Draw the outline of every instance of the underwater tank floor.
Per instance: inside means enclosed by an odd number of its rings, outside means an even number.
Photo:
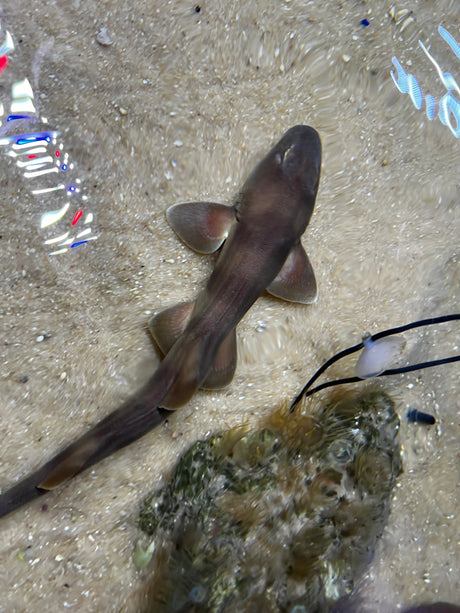
[[[98,240],[51,258],[39,223],[43,213],[61,206],[54,196],[32,196],[31,183],[5,155],[1,162],[0,316],[2,329],[0,426],[2,434],[0,486],[6,488],[113,409],[146,380],[159,361],[145,327],[151,313],[195,296],[212,267],[212,258],[198,256],[180,244],[163,214],[173,202],[197,199],[230,202],[252,167],[288,127],[302,122],[317,128],[323,142],[323,167],[317,205],[303,242],[314,268],[319,288],[318,302],[305,308],[262,296],[237,328],[240,357],[234,382],[222,392],[200,392],[163,427],[81,475],[60,490],[0,521],[0,612],[23,612],[45,605],[48,611],[137,611],[142,580],[132,561],[139,508],[148,492],[165,485],[180,455],[198,440],[222,430],[248,424],[258,428],[272,409],[294,396],[325,359],[370,333],[425,317],[458,311],[458,246],[459,226],[458,141],[437,118],[428,122],[424,109],[416,110],[409,97],[398,92],[389,75],[394,55],[438,101],[445,91],[417,41],[431,42],[431,52],[443,69],[459,79],[458,61],[436,30],[440,23],[459,40],[460,7],[457,1],[411,2],[413,21],[397,23],[388,13],[391,6],[376,0],[327,3],[273,0],[231,4],[218,0],[195,4],[114,0],[44,4],[8,0],[1,5],[1,35],[10,30],[17,46],[0,78],[30,79],[40,111],[59,132],[86,186]],[[362,612],[392,613],[405,603],[459,600],[459,457],[458,369],[452,365],[381,381],[379,385],[394,398],[400,417],[404,472],[398,479],[387,525],[372,562],[357,588]],[[430,333],[408,336],[408,351],[412,362],[451,354],[458,345],[456,327],[442,326]],[[405,421],[408,406],[436,415],[437,425],[429,429]],[[102,46],[95,38],[104,26],[114,44]],[[39,48],[46,52],[39,67],[33,58]],[[0,100],[6,107],[9,91],[1,89]]]

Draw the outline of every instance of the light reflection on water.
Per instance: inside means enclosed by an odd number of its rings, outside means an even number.
[[[4,109],[9,105],[0,101],[0,147],[4,147],[5,155],[13,159],[27,181],[31,195],[37,198],[45,197],[49,202],[49,207],[60,207],[46,211],[41,216],[40,226],[42,230],[58,224],[53,236],[49,234],[42,244],[55,246],[49,255],[60,255],[96,239],[90,228],[95,216],[88,209],[88,197],[82,190],[82,179],[75,174],[75,165],[59,137],[59,132],[48,128],[48,119],[40,115],[36,107],[36,96],[28,79],[17,80],[18,75],[12,75],[8,81],[11,85],[10,112],[7,116]],[[0,48],[0,77],[8,70],[9,58],[15,51],[14,39],[7,29],[4,35],[4,41]],[[52,40],[44,46],[48,52],[52,46]],[[37,57],[43,54],[43,49],[37,51]],[[82,223],[75,227],[82,217]],[[58,223],[65,218],[65,223]]]
[[[438,115],[441,122],[448,127],[456,138],[460,138],[460,103],[451,92],[454,91],[460,94],[460,90],[459,86],[451,74],[443,71],[432,55],[428,51],[423,43],[419,40],[419,45],[437,70],[440,79],[443,85],[448,91],[438,102],[430,93],[425,96],[426,112],[428,119],[431,120],[435,117],[436,105],[439,104]],[[416,78],[413,74],[407,74],[397,58],[393,57],[392,62],[397,71],[397,79],[393,71],[391,71],[392,78],[396,86],[400,92],[409,95],[416,109],[421,110],[423,102],[423,92]],[[452,35],[440,25],[437,31],[448,44],[458,59],[460,59],[460,46]]]

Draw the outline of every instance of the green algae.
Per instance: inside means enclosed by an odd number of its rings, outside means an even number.
[[[378,390],[358,396],[346,395],[335,397],[324,405],[316,405],[308,415],[287,415],[284,410],[274,412],[260,430],[236,429],[197,442],[183,455],[166,487],[148,496],[141,510],[139,524],[144,543],[150,543],[151,562],[147,582],[145,611],[243,612],[258,611],[274,612],[303,611],[307,613],[327,611],[341,598],[349,594],[368,563],[388,517],[391,491],[401,470],[400,450],[398,440],[399,420],[390,397]],[[149,556],[141,557],[144,567]],[[138,554],[144,552],[138,544]]]

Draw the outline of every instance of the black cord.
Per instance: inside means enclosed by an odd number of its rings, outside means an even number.
[[[346,356],[356,352],[364,347],[364,342],[360,343],[342,351],[335,355],[322,365],[310,379],[293,401],[290,407],[290,414],[294,411],[295,407],[301,400],[304,396],[307,397],[323,389],[337,385],[362,381],[360,377],[351,377],[327,382],[312,389],[310,389],[314,382],[334,363]],[[403,326],[388,329],[371,336],[369,340],[373,341],[419,327],[447,322],[448,321],[460,320],[460,314],[452,314],[443,316],[421,320],[407,324]],[[425,362],[395,369],[386,370],[376,376],[386,376],[398,374],[454,362],[460,360],[460,356],[451,356],[447,358]]]

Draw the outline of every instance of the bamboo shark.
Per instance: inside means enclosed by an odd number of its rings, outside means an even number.
[[[211,253],[223,246],[209,280],[195,302],[183,302],[156,315],[148,324],[154,338],[165,357],[149,380],[134,396],[33,473],[0,495],[0,517],[5,515],[59,485],[97,462],[141,437],[163,421],[170,411],[185,404],[199,387],[214,388],[223,387],[231,381],[236,367],[236,325],[264,290],[280,298],[307,304],[315,301],[317,293],[316,283],[312,267],[300,241],[313,212],[319,182],[321,162],[321,143],[318,133],[311,127],[299,125],[288,130],[251,173],[232,206],[204,202],[180,203],[168,208],[167,219],[182,240],[198,252]]]

